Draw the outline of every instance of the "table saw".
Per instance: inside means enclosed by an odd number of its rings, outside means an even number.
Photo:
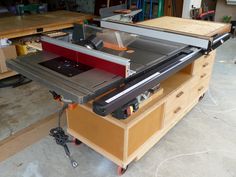
[[[41,38],[43,51],[27,56],[19,57],[15,60],[11,60],[7,62],[8,67],[35,81],[42,83],[65,103],[78,105],[73,109],[67,109],[68,133],[116,163],[121,171],[125,169],[131,161],[139,158],[145,153],[197,103],[199,99],[207,90],[215,54],[215,49],[230,38],[230,26],[225,24],[195,21],[191,20],[168,17],[164,17],[137,24],[120,22],[111,18],[101,20],[101,28],[82,24],[74,34],[79,36],[68,41],[46,37]],[[193,30],[199,27],[208,28],[201,32]],[[192,31],[185,28],[192,23]],[[172,26],[177,22],[178,26]]]

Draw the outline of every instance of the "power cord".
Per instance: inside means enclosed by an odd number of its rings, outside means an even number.
[[[61,118],[64,112],[68,107],[68,105],[69,104],[65,103],[64,104],[60,111],[59,110],[58,119],[58,127],[51,129],[49,135],[53,137],[54,137],[55,140],[57,144],[63,147],[65,151],[65,153],[70,160],[72,166],[75,168],[79,165],[78,164],[71,156],[71,154],[67,145],[67,143],[72,143],[73,141],[69,139],[69,136],[65,134],[65,132],[61,126]]]

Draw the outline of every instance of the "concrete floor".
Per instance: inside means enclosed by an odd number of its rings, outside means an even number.
[[[236,60],[236,39],[232,39],[217,50],[217,57],[209,90],[203,100],[180,122],[157,144],[141,159],[137,162],[130,164],[128,171],[123,176],[128,177],[236,177],[236,100],[236,78],[236,66],[234,63]],[[75,170],[71,167],[68,160],[65,156],[62,148],[56,145],[51,137],[47,137],[15,155],[5,161],[0,163],[0,176],[3,177],[92,177],[111,177],[116,176],[116,165],[84,145],[77,147],[71,145],[70,148],[74,158],[79,162],[79,166]],[[23,116],[24,111],[29,116],[28,106],[34,105],[35,110],[34,115],[50,113],[53,109],[57,109],[55,105],[45,100],[49,97],[43,95],[48,91],[33,83],[22,88],[29,87],[24,90],[18,89],[0,90],[0,98],[6,101],[0,101],[1,123],[1,130],[4,126],[13,128],[22,120],[27,121],[37,118]],[[18,118],[17,123],[9,121],[15,105],[22,105],[21,110],[22,114],[17,114]],[[34,91],[35,97],[27,93],[28,89]],[[45,105],[41,105],[39,99],[43,96]],[[10,95],[14,95],[11,101],[7,101]],[[7,102],[11,102],[11,106],[4,106]],[[35,98],[36,103],[30,99]],[[24,96],[20,99],[22,93]]]
[[[22,129],[55,112],[59,109],[59,105],[54,101],[53,101],[52,97],[47,88],[42,86],[35,82],[30,83],[16,88],[4,88],[0,89],[0,140],[1,140]]]

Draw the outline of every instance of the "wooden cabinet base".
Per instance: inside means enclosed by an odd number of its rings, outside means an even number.
[[[13,76],[17,75],[18,74],[14,71],[6,71],[8,72],[0,73],[0,80]]]
[[[156,99],[162,95],[164,89],[160,89],[160,91],[155,94],[155,98],[142,106],[138,112],[133,114],[129,119],[123,120],[119,120],[115,119],[110,116],[105,117],[101,117],[92,112],[88,105],[86,106],[78,106],[73,110],[67,110],[68,133],[72,135],[98,152],[102,154],[108,158],[113,161],[118,165],[124,168],[127,166],[130,161],[134,160],[137,156],[137,152],[144,143],[161,129],[163,124],[163,113],[164,109],[163,104],[156,104]]]
[[[115,119],[110,115],[103,117],[99,116],[93,112],[91,103],[84,105],[78,105],[74,110],[67,110],[68,133],[81,141],[93,149],[106,157],[121,167],[126,168],[129,163],[139,159],[152,147],[178,122],[197,104],[200,97],[204,94],[208,87],[213,63],[215,55],[215,51],[213,51],[205,58],[200,58],[177,73],[173,75],[161,83],[161,89],[141,104],[139,110],[131,115],[128,119],[122,120]],[[208,62],[207,67],[203,67],[204,64]],[[200,77],[203,75],[207,77]]]

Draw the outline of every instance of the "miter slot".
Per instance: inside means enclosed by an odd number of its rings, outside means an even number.
[[[97,84],[92,87],[95,88],[102,85],[108,81],[104,81],[102,82]]]

